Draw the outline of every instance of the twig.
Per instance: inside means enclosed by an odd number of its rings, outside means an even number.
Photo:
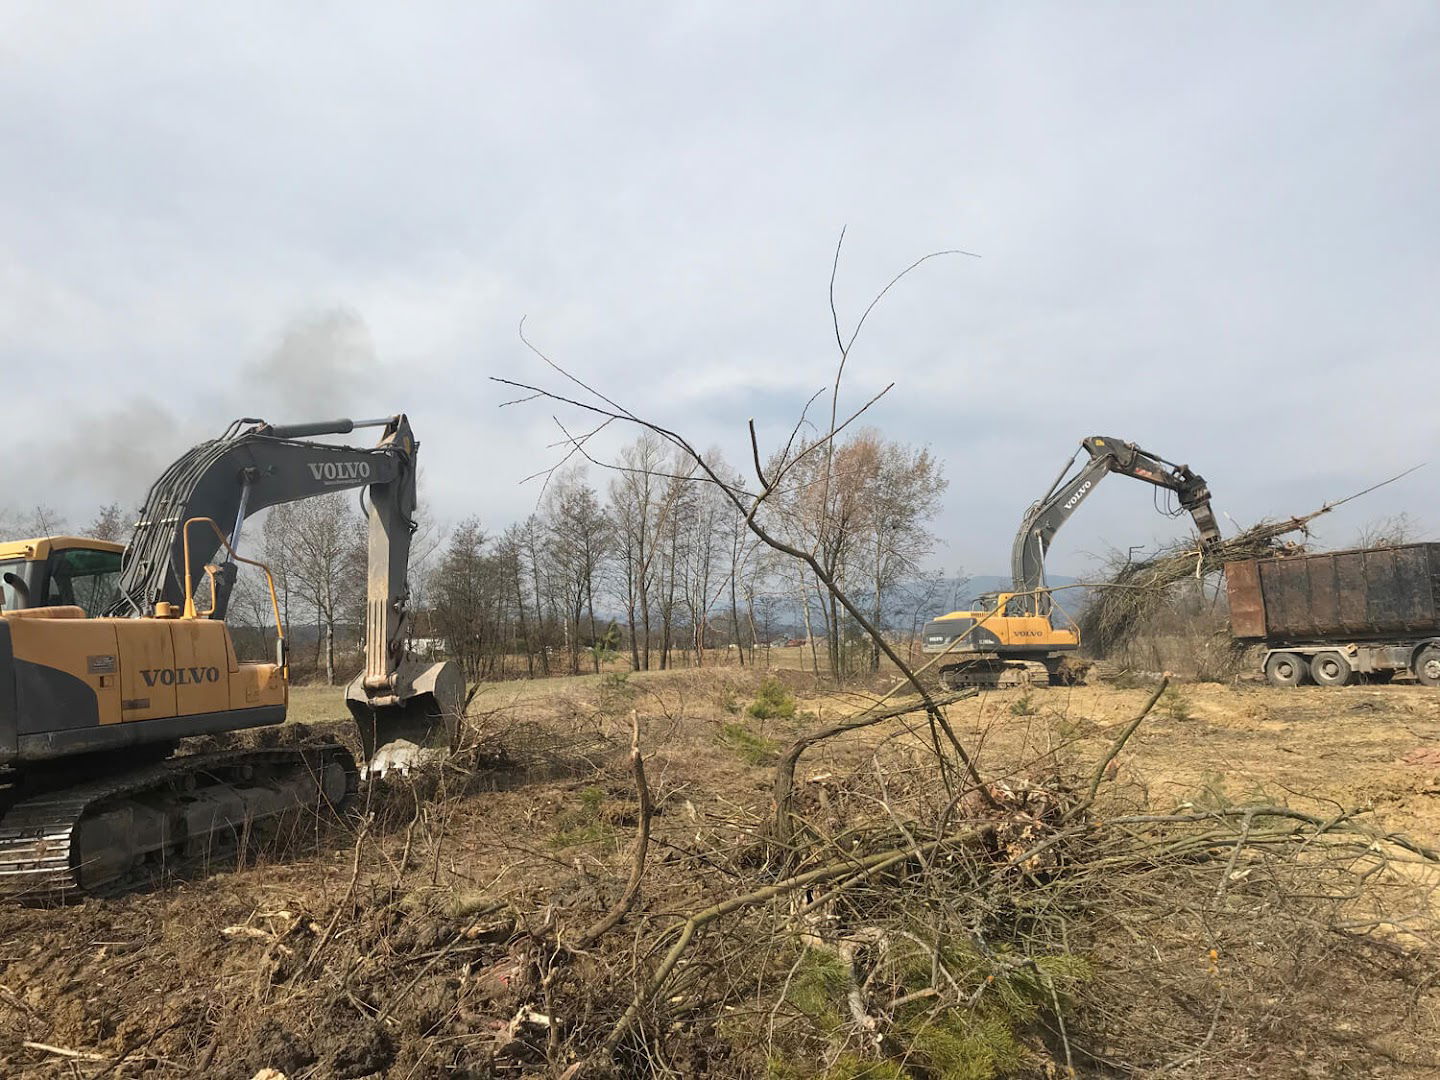
[[[1062,823],[1069,821],[1086,811],[1093,803],[1108,766],[1114,760],[1157,702],[1170,683],[1168,673],[1162,679],[1140,712],[1122,731],[1112,743],[1106,754],[1098,764],[1091,778],[1086,796],[1082,800],[1071,807],[1061,818]]]
[[[878,853],[863,859],[835,863],[785,879],[749,893],[728,899],[691,915],[683,922],[670,930],[679,929],[679,936],[655,972],[647,979],[607,1038],[603,1049],[608,1056],[632,1027],[646,1003],[657,994],[698,932],[708,924],[740,909],[760,904],[801,888],[853,874],[857,882],[916,854],[917,849],[907,848]],[[929,852],[974,836],[974,830],[968,830],[920,845],[919,852]]]
[[[356,889],[361,863],[361,848],[374,817],[366,817],[361,824],[357,833],[353,853],[352,872],[345,891],[328,924],[316,943],[301,969],[301,974],[311,969],[317,961],[323,949],[332,938],[345,911]]]
[[[831,727],[803,735],[793,742],[776,765],[773,786],[774,806],[773,832],[778,843],[788,846],[793,836],[790,809],[793,797],[794,775],[800,758],[806,750],[818,743],[841,734],[871,726],[905,715],[935,707],[942,707],[978,695],[978,689],[968,688],[947,697],[930,700],[910,701],[883,711],[866,714]]]
[[[82,1051],[31,1041],[24,1041],[21,1045],[25,1048],[71,1059],[95,1062],[107,1062],[111,1060],[110,1056],[92,1052]]]

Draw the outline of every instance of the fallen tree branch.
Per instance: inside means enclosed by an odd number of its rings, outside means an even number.
[[[640,748],[638,712],[631,710],[632,727],[631,762],[639,806],[639,816],[630,875],[621,896],[606,915],[582,934],[575,945],[579,949],[588,948],[617,925],[629,911],[638,895],[645,868],[653,813],[652,799],[644,771],[644,759]]]
[[[706,925],[738,910],[760,904],[805,887],[851,875],[858,882],[902,861],[975,836],[974,829],[921,844],[916,848],[893,849],[860,859],[834,863],[785,879],[749,893],[733,897],[695,913],[665,933],[678,929],[679,936],[654,973],[647,979],[607,1038],[602,1050],[607,1055],[611,1054],[633,1025],[648,1002],[659,992],[695,936]]]
[[[932,705],[940,708],[977,695],[978,689],[968,688],[958,693],[931,701],[911,701],[876,713],[862,714],[845,722],[800,736],[787,749],[776,766],[773,787],[774,808],[773,831],[776,842],[784,847],[790,845],[793,837],[791,806],[793,801],[794,775],[800,758],[807,749],[830,738],[915,712],[928,711]]]

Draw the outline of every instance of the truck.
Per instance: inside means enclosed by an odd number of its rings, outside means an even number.
[[[1240,643],[1265,646],[1260,666],[1270,686],[1293,687],[1312,682],[1321,686],[1343,686],[1356,681],[1388,682],[1397,674],[1411,673],[1423,686],[1440,686],[1440,543],[1422,542],[1310,554],[1279,555],[1227,563],[1224,569],[1233,637]]]

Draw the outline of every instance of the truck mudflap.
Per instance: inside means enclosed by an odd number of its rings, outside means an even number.
[[[383,687],[368,687],[362,674],[346,690],[346,703],[357,726],[363,753],[362,771],[365,776],[383,776],[392,770],[404,773],[430,762],[442,760],[457,749],[465,692],[464,680],[458,665],[452,662],[426,663],[405,660]]]

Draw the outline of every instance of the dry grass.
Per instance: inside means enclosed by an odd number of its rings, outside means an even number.
[[[944,1077],[1171,1071],[1207,1077],[1421,1072],[1437,1047],[1424,860],[1362,835],[1259,812],[1260,804],[1336,818],[1336,804],[1377,803],[1381,831],[1432,820],[1393,818],[1402,750],[1440,735],[1440,706],[1411,688],[1284,692],[1185,686],[1186,717],[1152,713],[1118,757],[1094,814],[1081,809],[1090,773],[1150,692],[1089,687],[1031,691],[1027,709],[1011,711],[1016,692],[951,705],[951,722],[978,754],[996,806],[950,797],[938,779],[923,726],[903,719],[814,746],[799,763],[794,843],[778,851],[769,838],[771,770],[726,742],[727,724],[780,744],[855,711],[866,697],[799,691],[795,718],[749,718],[759,675],[725,670],[566,683],[480,711],[472,766],[372,790],[368,821],[314,826],[291,846],[232,871],[142,894],[61,909],[0,908],[0,1074],[251,1077],[264,1066],[302,1077],[558,1075],[580,1060],[622,1076],[819,1078]],[[614,930],[580,950],[576,943],[620,899],[632,867],[640,804],[625,755],[632,711],[638,717],[656,813],[638,901]],[[651,988],[678,922],[720,900],[759,897],[703,925],[670,976]],[[823,887],[764,891],[835,864],[844,870]],[[892,847],[901,857],[874,872],[856,873],[858,860]],[[25,1042],[100,1056],[77,1065]],[[601,1052],[635,1002],[635,1022]]]

